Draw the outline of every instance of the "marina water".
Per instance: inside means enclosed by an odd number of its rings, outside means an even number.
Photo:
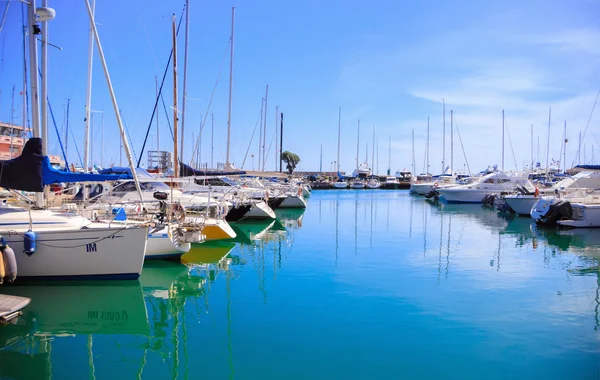
[[[2,288],[6,292],[33,298],[16,324],[0,328],[0,378],[31,379],[131,378],[282,379],[379,379],[402,378],[429,379],[598,379],[600,375],[600,284],[599,279],[600,231],[588,230],[559,231],[539,229],[531,219],[497,215],[496,211],[477,205],[448,205],[431,203],[402,191],[314,191],[306,211],[282,210],[276,222],[234,225],[238,236],[235,241],[199,244],[182,257],[182,262],[147,261],[139,281],[113,282],[42,283]]]

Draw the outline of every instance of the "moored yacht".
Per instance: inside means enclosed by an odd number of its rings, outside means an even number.
[[[523,187],[529,191],[534,191],[534,187],[526,177],[518,175],[511,175],[498,171],[483,176],[473,183],[445,188],[436,189],[446,202],[451,203],[481,203],[484,197],[488,195],[494,195],[498,196],[515,191],[517,187]]]

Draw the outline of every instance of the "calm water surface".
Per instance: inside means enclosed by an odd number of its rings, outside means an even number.
[[[238,238],[233,242],[199,245],[182,257],[182,263],[156,262],[146,264],[140,281],[98,283],[94,282],[3,287],[0,291],[32,297],[32,301],[17,324],[0,328],[0,378],[32,379],[133,378],[164,379],[379,379],[402,378],[431,379],[600,379],[600,284],[599,280],[600,230],[540,231],[530,219],[501,217],[494,211],[475,205],[436,205],[401,191],[315,191],[305,212],[290,210],[278,212],[278,222],[235,225]]]

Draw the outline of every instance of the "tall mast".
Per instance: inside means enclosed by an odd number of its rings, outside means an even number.
[[[93,56],[94,42],[93,24],[95,23],[94,16],[95,18],[95,0],[91,0],[92,16],[90,22],[90,27],[88,43],[88,63],[87,86],[86,94],[85,117],[84,154],[83,167],[84,173],[87,173],[89,168],[89,156],[90,134],[91,110],[92,79]],[[84,187],[83,195],[85,200],[87,193]]]
[[[378,171],[379,167],[379,148],[378,137],[377,139],[377,143],[376,148],[377,146],[376,161],[376,174],[380,172]]]
[[[533,170],[534,166],[534,141],[533,128],[533,124],[531,124],[531,170]]]
[[[179,165],[178,142],[178,106],[177,99],[178,95],[177,86],[178,79],[177,64],[177,50],[176,27],[176,17],[173,13],[172,20],[172,33],[173,55],[173,100],[174,118],[173,123],[174,145],[174,152],[173,156],[174,164],[174,176],[176,179],[179,175]]]
[[[445,110],[445,101],[446,100],[442,99],[443,105],[443,144],[442,163],[442,174],[445,170],[445,146],[445,115],[446,117]]]
[[[321,143],[320,150],[320,175],[322,175],[322,168],[323,152],[323,146]]]
[[[234,50],[234,29],[235,11],[235,7],[232,7],[231,35],[230,40],[230,65],[229,96],[228,111],[227,134],[226,162],[225,167],[228,168],[231,166],[230,161],[230,145],[231,123],[232,99],[233,68]]]
[[[9,155],[10,153],[10,159],[14,158],[13,157],[13,142],[14,128],[13,128],[15,124],[14,117],[15,108],[14,107],[14,103],[15,85],[13,85],[12,93],[11,108],[11,115],[10,119],[11,129],[11,135],[10,140],[11,138],[10,150]]]
[[[48,22],[44,21],[42,24],[42,53],[41,62],[42,66],[41,71],[42,71],[41,94],[41,132],[43,137],[42,142],[42,154],[47,156],[48,138],[49,138],[47,125],[48,121],[48,81],[47,77],[48,59]],[[47,0],[42,0],[42,6],[47,8]],[[45,190],[46,196],[48,196],[46,189]]]
[[[389,142],[388,159],[388,166],[387,175],[390,175],[391,173],[391,135],[389,135]],[[414,143],[414,136],[413,137],[413,145]],[[414,135],[414,131],[413,130],[413,135]],[[414,150],[414,147],[413,148]]]
[[[567,123],[565,119],[564,126],[564,133],[563,146],[564,144],[563,153],[563,160],[564,164],[563,167],[565,174],[567,169],[566,167],[567,163],[566,158],[567,137],[566,131]]]
[[[36,28],[34,28],[35,20],[35,12],[36,8],[35,4],[35,0],[30,0],[28,8],[28,22],[29,44],[30,66],[30,91],[32,110],[32,126],[33,136],[45,138],[45,136],[40,136],[41,131],[40,130],[38,84],[38,59]],[[36,204],[39,208],[44,206],[44,198],[43,193],[36,193]]]
[[[134,163],[129,144],[126,135],[125,130],[119,110],[117,101],[104,55],[95,23],[91,22],[92,28],[94,34],[99,56],[102,64],[110,96],[112,101],[115,114],[121,135],[121,139],[128,161],[131,172],[141,204],[142,210],[144,207],[143,198]],[[93,13],[88,0],[85,0],[90,20],[91,21],[93,20]]]
[[[277,171],[277,165],[279,157],[278,156],[278,116],[279,111],[278,110],[278,106],[276,106],[276,111],[275,130],[275,156],[274,154],[275,162],[275,166],[274,171]]]
[[[549,109],[549,110],[548,133],[546,159],[546,171],[548,171],[549,163],[549,155],[550,137],[551,118],[551,106]]]
[[[504,149],[505,143],[505,135],[504,131],[505,125],[505,112],[506,111],[502,110],[502,145],[501,150],[502,148],[501,155],[501,168],[503,172],[504,170],[504,157],[505,147]]]
[[[360,120],[358,120],[357,140],[357,144],[356,163],[356,170],[358,176],[359,160],[359,149],[360,125]]]
[[[581,163],[581,142],[582,144],[581,135],[581,131],[579,132],[579,136],[578,153],[578,165],[582,164]]]
[[[262,171],[265,171],[266,161],[266,154],[265,145],[267,133],[267,122],[268,106],[267,108],[268,100],[268,85],[266,85],[265,97],[264,106],[264,127],[262,147],[263,152]]]
[[[263,136],[263,131],[262,127],[264,115],[264,98],[261,98],[261,108],[259,126],[259,132],[258,153],[258,171],[262,170],[261,169],[262,157],[262,150],[263,142],[262,144]]]
[[[430,130],[430,119],[428,116],[427,127],[427,135],[426,154],[426,173],[424,174],[429,174],[429,154],[430,138],[429,134]],[[445,137],[445,132],[444,134],[444,139]]]
[[[450,149],[450,171],[452,175],[454,173],[453,156],[453,110],[451,110],[451,133],[450,140],[451,144]]]
[[[211,169],[214,169],[213,163],[214,155],[214,114],[211,114]]]
[[[160,151],[159,129],[159,116],[157,113],[156,118],[156,141],[157,145],[156,148],[157,152]],[[156,94],[157,99],[158,99],[159,93],[158,81],[157,76],[155,76],[155,80]]]
[[[104,142],[104,114],[102,111],[101,116],[101,152],[100,165],[103,169],[104,167],[103,160]]]
[[[373,127],[373,137],[372,154],[372,161],[371,166],[373,170],[375,167],[375,124]]]
[[[340,170],[340,154],[341,134],[341,106],[339,107],[338,118],[338,138],[337,157],[337,172],[341,171]]]
[[[184,155],[184,142],[185,132],[184,134],[186,112],[187,94],[187,73],[188,51],[189,27],[189,9],[190,1],[186,0],[186,11],[185,15],[186,19],[185,33],[184,50],[184,56],[183,79],[183,88],[182,111],[181,134],[180,152],[181,160],[183,163]]]
[[[414,127],[412,130],[412,173],[414,176],[415,172],[415,156],[414,139]],[[388,175],[390,175],[390,171],[388,169]]]

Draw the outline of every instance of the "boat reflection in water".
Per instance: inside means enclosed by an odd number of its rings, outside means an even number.
[[[3,327],[0,332],[0,377],[15,378],[49,378],[53,376],[62,377],[59,372],[64,371],[63,376],[70,373],[63,353],[52,353],[70,343],[76,346],[90,357],[90,366],[94,366],[93,355],[94,339],[103,335],[102,341],[107,340],[106,336],[117,336],[129,335],[139,337],[147,337],[150,332],[142,289],[138,281],[113,281],[106,285],[95,282],[44,283],[21,286],[3,287],[2,292],[31,298],[32,301],[15,323]],[[107,354],[104,359],[115,355]],[[73,343],[75,336],[77,341]]]

